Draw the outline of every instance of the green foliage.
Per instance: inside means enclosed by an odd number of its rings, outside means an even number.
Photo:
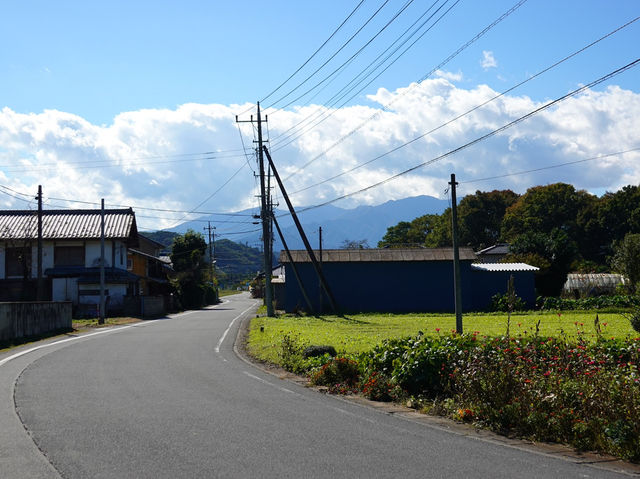
[[[206,267],[204,260],[204,256],[206,249],[206,244],[202,234],[189,230],[183,235],[178,235],[174,237],[171,254],[171,259],[174,269],[177,273],[176,277],[171,281],[176,290],[177,296],[182,308],[187,309],[197,309],[203,306],[211,296],[211,293],[207,293],[207,287],[204,279],[203,272]]]
[[[571,240],[566,232],[555,227],[548,233],[533,231],[523,233],[515,237],[510,246],[512,257],[524,257],[528,255],[530,259],[538,263],[540,270],[536,274],[536,288],[539,294],[546,296],[558,296],[561,292],[572,263],[578,258],[579,252],[575,241]],[[541,264],[549,264],[545,269]]]
[[[569,299],[557,297],[539,297],[537,301],[538,306],[543,310],[558,310],[562,311],[575,310],[591,310],[614,309],[619,309],[632,308],[640,303],[640,298],[627,295],[613,295],[611,296],[602,296],[574,299]]]
[[[497,294],[492,297],[491,302],[489,307],[489,311],[496,312],[523,311],[526,310],[526,303],[519,296],[515,295],[513,298],[509,298],[508,292],[503,294]]]
[[[638,291],[640,284],[640,234],[634,234],[628,233],[620,243],[616,244],[615,250],[615,254],[612,260],[612,267],[627,278],[629,282],[629,288],[632,293]]]
[[[610,453],[635,461],[640,460],[640,340],[599,340],[592,343],[555,338],[531,336],[516,338],[478,338],[474,335],[429,338],[420,334],[414,337],[386,342],[361,358],[361,368],[374,385],[379,379],[383,397],[402,396],[394,387],[412,396],[443,404],[438,409],[451,412],[459,420],[470,420],[495,430],[539,440],[569,443],[579,450],[596,450]],[[371,384],[366,394],[371,395]]]
[[[636,332],[640,333],[640,296],[635,297],[635,303],[629,312],[623,313],[623,316],[628,320],[632,327]]]
[[[471,246],[477,250],[492,246],[501,240],[501,229],[503,218],[507,209],[517,201],[519,195],[510,190],[494,190],[490,192],[477,191],[472,195],[467,195],[461,200],[458,206],[459,240],[460,245]]]
[[[302,373],[305,369],[305,364],[303,356],[303,352],[307,345],[303,342],[300,341],[299,337],[287,334],[284,334],[281,341],[279,354],[280,358],[280,365],[287,370],[296,373]]]
[[[331,392],[348,393],[356,390],[360,377],[358,364],[355,360],[343,357],[337,357],[329,360],[318,369],[312,373],[310,378],[312,384],[322,386],[328,386]]]

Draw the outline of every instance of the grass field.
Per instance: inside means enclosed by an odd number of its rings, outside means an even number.
[[[455,329],[455,316],[448,314],[408,314],[404,315],[378,314],[358,314],[343,318],[328,316],[322,318],[286,316],[273,318],[261,317],[252,320],[248,346],[251,353],[261,359],[277,363],[282,338],[286,333],[302,343],[334,346],[339,353],[356,354],[368,350],[385,339],[415,335],[420,331],[428,335],[448,334]],[[589,341],[597,338],[594,323],[596,312],[582,311],[567,311],[562,313],[544,312],[530,312],[511,315],[510,332],[512,336],[534,334],[539,320],[539,334],[543,336],[565,336],[574,338],[579,334]],[[464,332],[476,332],[485,336],[498,336],[506,334],[507,314],[470,314],[463,317]],[[600,326],[604,336],[622,338],[638,336],[623,316],[617,313],[598,313]]]

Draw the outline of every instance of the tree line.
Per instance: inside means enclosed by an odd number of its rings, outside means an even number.
[[[640,186],[628,185],[615,192],[608,192],[599,197],[564,182],[529,188],[522,196],[510,190],[477,191],[463,198],[458,205],[459,244],[480,250],[501,242],[510,244],[509,261],[520,261],[539,267],[536,283],[539,294],[552,296],[560,293],[568,272],[605,272],[613,270],[625,274],[634,287],[638,279],[637,264],[640,245]],[[442,247],[451,245],[451,208],[447,208],[442,214],[429,214],[389,227],[377,247]]]

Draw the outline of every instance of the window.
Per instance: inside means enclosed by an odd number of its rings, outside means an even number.
[[[64,266],[85,266],[85,251],[84,246],[56,246],[54,252],[54,263],[55,267]]]
[[[31,268],[32,260],[30,247],[26,246],[27,247],[9,247],[5,249],[5,277],[16,277],[27,278],[31,277]]]

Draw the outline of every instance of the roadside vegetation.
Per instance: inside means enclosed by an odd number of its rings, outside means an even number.
[[[512,436],[568,444],[581,451],[591,450],[607,453],[640,463],[640,337],[630,323],[640,316],[640,306],[615,312],[563,310],[515,313],[468,314],[464,316],[465,335],[456,335],[454,315],[417,314],[413,315],[354,315],[344,318],[330,316],[321,318],[287,315],[274,318],[259,317],[252,321],[248,342],[248,351],[257,358],[280,365],[289,371],[307,375],[312,383],[339,394],[360,394],[372,400],[399,402],[427,413],[445,416]]]

